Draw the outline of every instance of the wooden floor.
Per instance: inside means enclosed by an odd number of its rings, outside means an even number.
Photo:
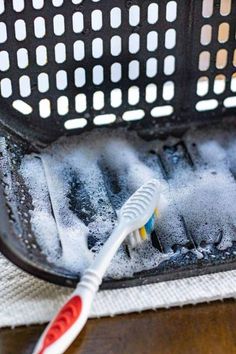
[[[66,353],[69,354],[186,354],[227,354],[236,353],[236,301],[230,301],[223,302],[216,302],[211,304],[207,304],[167,310],[149,311],[142,313],[95,320],[90,320],[80,337]],[[21,327],[14,330],[4,329],[0,331],[0,354],[30,354],[37,339],[44,327],[42,326],[33,326],[29,327]]]

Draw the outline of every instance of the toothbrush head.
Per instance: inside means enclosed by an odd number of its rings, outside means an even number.
[[[147,239],[153,230],[155,225],[155,221],[158,216],[158,211],[157,206],[159,205],[160,197],[160,183],[156,179],[152,179],[138,189],[128,200],[123,206],[120,211],[119,216],[120,220],[126,224],[130,231],[127,241],[129,246],[133,248],[140,243]]]

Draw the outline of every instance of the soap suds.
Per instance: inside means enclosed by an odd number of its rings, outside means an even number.
[[[189,133],[184,137],[189,151],[194,157],[194,166],[184,157],[178,162],[179,154],[167,157],[173,160],[168,162],[174,170],[168,178],[164,175],[157,156],[163,149],[163,142],[156,140],[145,142],[134,133],[120,129],[112,130],[104,129],[103,132],[97,131],[86,133],[78,137],[60,139],[45,150],[38,156],[32,154],[23,158],[20,171],[31,194],[34,208],[31,212],[31,223],[39,245],[50,261],[59,265],[72,272],[81,272],[89,265],[115,226],[118,209],[135,190],[151,178],[158,178],[162,186],[162,194],[165,207],[161,208],[156,231],[166,253],[161,253],[148,241],[132,251],[130,259],[122,246],[109,267],[107,277],[117,278],[131,276],[135,272],[154,268],[173,254],[173,245],[179,245],[184,249],[188,242],[190,232],[196,248],[191,251],[199,256],[204,245],[218,244],[219,249],[230,247],[236,238],[236,185],[235,181],[236,163],[236,146],[234,133],[228,135],[226,140],[222,139],[222,134],[214,133]],[[177,139],[171,138],[166,143],[173,145]],[[192,141],[197,142],[197,148],[192,148]],[[156,155],[149,152],[156,151]]]

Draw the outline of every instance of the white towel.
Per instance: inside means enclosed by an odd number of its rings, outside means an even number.
[[[122,314],[150,309],[175,306],[181,306],[187,304],[193,304],[228,298],[236,298],[236,270],[171,281],[152,284],[124,289],[100,291],[96,296],[90,317],[112,316],[118,314]],[[0,327],[25,325],[41,323],[49,321],[71,292],[71,289],[60,287],[38,279],[24,272],[9,262],[4,256],[0,255],[0,267],[1,271],[0,286]]]

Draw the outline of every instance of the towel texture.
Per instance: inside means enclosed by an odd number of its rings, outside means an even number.
[[[111,316],[115,315],[164,307],[181,306],[187,304],[193,304],[227,298],[236,298],[236,270],[178,280],[124,289],[100,291],[96,296],[90,317]],[[63,302],[72,291],[66,288],[54,285],[38,279],[24,272],[9,262],[4,256],[0,255],[0,267],[1,271],[0,286],[0,327],[24,325],[43,323],[49,321]]]

